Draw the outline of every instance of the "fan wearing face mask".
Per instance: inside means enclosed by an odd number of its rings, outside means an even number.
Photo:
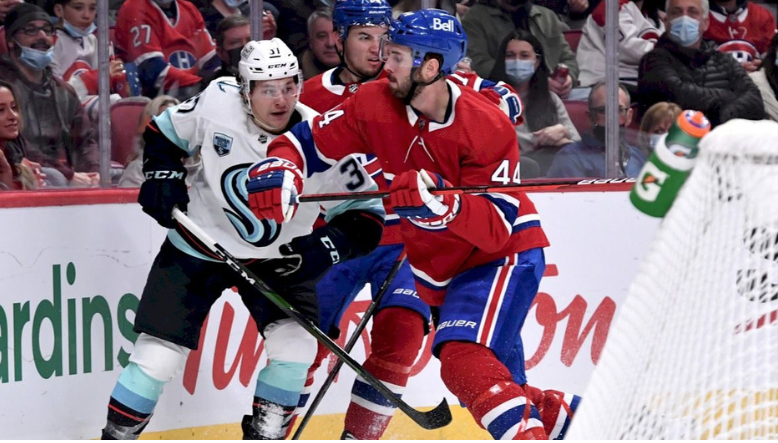
[[[650,107],[646,112],[642,118],[638,134],[638,147],[647,157],[655,148],[660,138],[667,133],[675,120],[682,110],[678,105],[668,102],[659,102]]]
[[[717,51],[713,42],[701,38],[709,26],[709,0],[667,0],[665,23],[666,31],[659,39],[653,49],[642,57],[639,67],[638,89],[643,112],[656,102],[667,101],[676,103],[683,109],[697,110],[703,112],[714,126],[735,118],[758,120],[764,119],[764,107],[757,87],[737,61],[729,54]]]
[[[538,39],[527,31],[516,29],[502,41],[499,53],[504,57],[498,57],[490,75],[491,79],[504,81],[515,88],[524,104],[524,124],[516,127],[522,159],[531,158],[540,165],[540,175],[544,175],[551,163],[556,152],[563,146],[581,138],[570,118],[562,101],[558,95],[550,91],[548,84],[549,76],[547,65],[543,62],[544,50]]]
[[[56,0],[47,6],[50,14],[59,18],[56,27],[56,41],[50,66],[54,75],[61,77],[72,86],[78,95],[93,124],[96,124],[99,116],[97,95],[98,91],[98,72],[97,43],[95,19],[97,6],[95,0]],[[112,57],[109,63],[111,94],[110,98],[112,103],[129,94],[123,61]]]

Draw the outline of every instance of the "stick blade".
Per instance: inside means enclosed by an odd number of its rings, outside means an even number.
[[[446,399],[444,398],[442,402],[432,410],[424,412],[422,411],[414,410],[410,417],[412,419],[423,428],[429,430],[441,428],[451,423],[452,417],[450,409]]]

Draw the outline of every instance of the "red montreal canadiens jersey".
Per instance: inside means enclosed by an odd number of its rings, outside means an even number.
[[[333,161],[355,151],[378,156],[385,175],[390,178],[409,170],[423,169],[440,174],[454,186],[506,184],[518,181],[519,152],[515,129],[508,118],[496,107],[471,89],[447,82],[451,95],[451,110],[445,122],[439,123],[419,115],[410,107],[392,96],[387,81],[381,80],[362,85],[354,96],[309,123],[299,124],[269,146],[268,155],[286,158],[295,162],[308,174],[331,167]],[[401,219],[400,229],[419,294],[426,302],[434,306],[443,303],[446,289],[452,278],[463,271],[528,249],[548,246],[548,241],[540,225],[539,215],[530,199],[521,191],[461,195],[461,211],[446,227],[433,229]]]
[[[335,75],[339,74],[341,67],[335,67],[305,81],[302,94],[299,101],[320,113],[323,113],[338,105],[356,92],[363,83],[359,83],[341,84],[335,81]],[[381,71],[376,79],[381,79],[386,77],[385,71]]]
[[[714,41],[718,44],[722,44],[731,40],[739,40],[747,42],[755,47],[757,54],[764,54],[767,50],[771,40],[776,32],[776,20],[766,8],[749,1],[746,8],[742,8],[732,14],[723,14],[717,11],[710,10],[709,27],[703,37]]]
[[[140,66],[142,62],[155,57],[162,57],[170,67],[165,74],[165,88],[177,83],[181,86],[189,86],[197,83],[201,80],[197,75],[199,68],[215,55],[215,47],[211,37],[206,28],[201,14],[193,4],[185,0],[177,0],[177,17],[173,20],[167,18],[162,10],[151,0],[127,0],[122,6],[118,15],[116,30],[116,40],[126,52],[128,61]]]

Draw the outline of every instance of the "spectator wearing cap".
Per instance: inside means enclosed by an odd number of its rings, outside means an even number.
[[[19,106],[23,111],[24,128],[23,135],[34,151],[39,153],[39,159],[31,155],[31,159],[46,167],[51,167],[59,171],[71,186],[94,186],[99,183],[98,166],[98,151],[94,135],[78,98],[72,87],[52,73],[50,65],[53,55],[55,29],[49,16],[42,8],[26,3],[20,3],[8,12],[5,23],[8,53],[0,58],[0,79],[11,83],[16,90]]]
[[[758,88],[737,61],[730,55],[717,51],[714,43],[702,38],[709,25],[709,0],[668,0],[665,22],[666,30],[654,47],[640,61],[638,87],[642,112],[658,101],[668,101],[678,104],[681,108],[702,111],[714,126],[735,118],[759,120],[764,118],[764,108]]]

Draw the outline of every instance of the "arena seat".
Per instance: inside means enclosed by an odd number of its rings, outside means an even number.
[[[120,100],[113,104],[110,114],[111,122],[111,159],[126,166],[129,156],[133,153],[135,140],[138,134],[138,129],[139,119],[146,104],[150,102],[150,99],[146,97],[128,97]]]
[[[563,31],[563,34],[570,47],[573,52],[576,52],[579,43],[582,35],[582,29],[574,29],[572,30],[567,30]]]

